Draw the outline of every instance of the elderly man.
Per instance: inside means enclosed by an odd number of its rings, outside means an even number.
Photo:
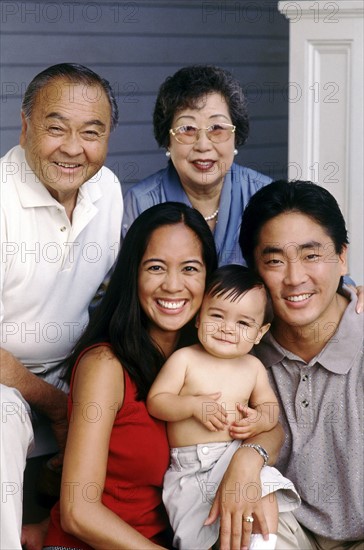
[[[20,537],[22,510],[22,483],[25,461],[32,447],[32,457],[59,451],[61,456],[64,447],[67,428],[67,388],[62,379],[62,364],[88,321],[88,307],[99,286],[114,262],[119,246],[123,205],[120,183],[115,175],[104,166],[110,133],[117,124],[118,112],[114,96],[108,82],[86,67],[74,64],[61,64],[50,67],[36,76],[26,90],[22,107],[22,126],[19,145],[10,150],[1,160],[1,348],[1,535],[0,548],[21,549]]]
[[[280,403],[282,424],[287,435],[277,465],[281,472],[293,481],[302,499],[302,506],[292,513],[282,514],[277,545],[279,549],[310,549],[331,550],[363,548],[364,538],[363,490],[363,318],[355,312],[356,295],[341,285],[347,269],[347,233],[344,219],[334,198],[326,189],[308,182],[293,182],[280,181],[272,183],[255,194],[244,212],[240,236],[240,247],[249,265],[258,271],[270,291],[275,315],[271,330],[264,338],[255,353],[265,365]]]

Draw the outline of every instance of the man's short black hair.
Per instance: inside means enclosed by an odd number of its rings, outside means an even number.
[[[35,76],[28,86],[25,92],[22,104],[22,110],[26,118],[30,119],[35,100],[38,94],[49,82],[61,78],[66,79],[75,84],[96,85],[101,87],[105,93],[109,102],[111,110],[111,130],[116,129],[118,122],[118,108],[114,94],[109,82],[87,67],[76,63],[61,63],[49,67]]]
[[[304,214],[321,226],[334,243],[336,253],[340,254],[348,243],[348,236],[345,221],[337,202],[331,193],[324,188],[309,181],[295,181],[277,180],[262,188],[252,196],[243,214],[239,240],[242,253],[249,267],[255,268],[254,251],[258,244],[261,229],[268,221],[284,213],[293,212]]]

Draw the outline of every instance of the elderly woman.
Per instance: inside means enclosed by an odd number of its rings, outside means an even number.
[[[154,112],[154,133],[159,146],[166,148],[166,155],[170,160],[167,167],[152,175],[132,187],[125,196],[124,203],[123,236],[137,216],[152,205],[167,201],[178,201],[194,207],[203,215],[214,235],[220,265],[231,263],[244,263],[238,244],[238,237],[242,213],[251,196],[260,188],[270,182],[270,178],[233,162],[238,147],[244,144],[248,136],[249,124],[245,98],[239,82],[223,69],[211,66],[190,66],[181,69],[163,83],[159,91]]]

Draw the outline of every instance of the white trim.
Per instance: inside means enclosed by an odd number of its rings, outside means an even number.
[[[352,277],[360,284],[364,281],[363,241],[364,229],[363,195],[364,105],[362,90],[364,77],[363,64],[363,32],[364,4],[362,0],[310,1],[285,1],[279,1],[278,9],[290,20],[290,46],[289,151],[289,179],[311,179],[326,187],[336,197],[346,219],[349,232],[350,246],[349,266]],[[327,20],[330,7],[335,7],[336,13]]]
[[[338,0],[334,1],[326,0],[279,0],[278,7],[279,12],[292,22],[297,22],[302,18],[308,19],[312,18],[313,22],[318,23],[319,21],[327,23],[339,23],[341,18],[353,17],[354,15],[358,16],[364,14],[364,5],[363,0]]]

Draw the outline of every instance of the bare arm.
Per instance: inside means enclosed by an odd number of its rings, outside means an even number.
[[[211,431],[215,431],[219,429],[224,429],[226,425],[225,421],[227,414],[222,406],[215,401],[221,396],[221,392],[207,395],[179,395],[184,385],[190,353],[187,347],[174,353],[167,361],[160,371],[149,392],[147,400],[147,404],[148,412],[153,416],[162,420],[170,422],[175,422],[187,419],[193,417],[202,423],[205,427]]]
[[[108,348],[99,348],[88,352],[79,363],[75,377],[73,391],[73,408],[64,462],[61,491],[61,520],[63,529],[87,543],[96,550],[124,550],[149,550],[161,548],[140,534],[103,504],[102,497],[106,475],[110,436],[117,411],[120,407],[124,396],[124,381],[122,368],[119,362]],[[84,410],[91,404],[96,404],[98,412],[98,422],[90,421]],[[92,499],[84,498],[86,487],[93,487]]]
[[[273,429],[267,432],[262,432],[261,434],[249,438],[243,443],[253,443],[262,446],[267,452],[269,456],[268,465],[273,466],[277,460],[282,446],[284,442],[285,435],[282,426],[278,423]],[[263,460],[255,450],[248,449],[251,455],[254,452],[253,456],[251,456],[250,463],[253,457],[256,466],[260,471],[263,464]],[[239,453],[244,454],[246,451],[246,447],[238,450],[234,457]]]
[[[61,451],[64,449],[67,433],[67,396],[63,391],[56,388],[31,372],[9,352],[0,347],[0,382],[7,386],[16,388],[31,407],[48,417],[51,422],[52,428]]]

